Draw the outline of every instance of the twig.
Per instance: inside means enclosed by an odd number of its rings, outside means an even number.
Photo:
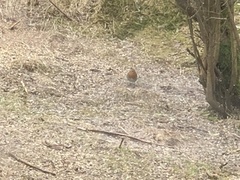
[[[100,130],[91,129],[87,129],[77,128],[77,129],[88,132],[93,132],[97,133],[106,134],[112,136],[120,136],[130,138],[130,139],[144,143],[153,145],[154,143],[140,139],[126,134],[111,132]]]
[[[20,20],[12,24],[9,28],[10,30],[14,30],[16,25],[20,23]]]
[[[220,163],[222,164],[218,167],[222,170],[223,168],[224,167],[229,163],[227,162],[223,163]]]
[[[196,57],[194,53],[189,50],[191,49],[187,48],[186,50],[192,57],[196,59]]]
[[[22,81],[24,80],[21,80],[21,84],[24,89],[25,93],[28,94],[28,91],[24,82]]]
[[[124,138],[122,138],[120,143],[119,147],[120,149],[124,141]]]
[[[25,165],[34,169],[42,172],[48,174],[52,174],[50,175],[56,176],[56,173],[55,173],[48,171],[42,169],[33,165],[29,164],[29,163],[22,160],[18,158],[14,155],[11,153],[9,153],[7,154],[15,160]]]
[[[51,1],[53,0],[49,0],[50,3],[61,13],[68,19],[71,21],[73,21],[73,19],[71,18],[59,8],[56,4]]]
[[[240,139],[240,136],[234,133],[231,134]]]
[[[57,150],[63,150],[64,148],[68,149],[71,148],[71,145],[69,146],[62,144],[52,144],[46,141],[42,143],[44,144],[42,145],[44,145],[49,148]]]
[[[207,176],[211,179],[219,179],[219,175],[215,173],[213,173],[209,171],[206,169],[205,168]]]
[[[222,153],[222,155],[229,155],[233,154],[240,153],[240,149],[235,149],[230,151],[226,152],[228,151]]]
[[[120,127],[125,134],[128,134],[126,130],[122,127],[120,125]]]

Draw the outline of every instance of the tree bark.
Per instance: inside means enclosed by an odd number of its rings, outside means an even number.
[[[205,0],[201,1],[197,0],[175,0],[176,4],[187,15],[191,39],[192,39],[194,55],[198,64],[200,82],[205,90],[206,100],[212,108],[224,117],[226,117],[232,111],[232,107],[240,106],[240,84],[239,80],[240,62],[240,42],[237,29],[234,23],[234,0],[227,1],[223,0]],[[201,55],[196,43],[196,36],[194,33],[197,25],[192,20],[196,21],[198,25],[200,39],[202,40],[203,46],[203,52]]]

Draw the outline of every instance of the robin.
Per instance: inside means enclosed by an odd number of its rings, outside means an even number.
[[[137,73],[136,72],[132,67],[127,74],[127,79],[132,83],[134,83],[137,79]]]

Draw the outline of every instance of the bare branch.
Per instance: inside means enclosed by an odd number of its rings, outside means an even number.
[[[50,175],[56,176],[56,174],[52,172],[44,170],[40,168],[30,164],[28,162],[24,161],[19,158],[18,158],[14,155],[12,153],[8,153],[9,156],[15,160],[25,165],[34,169],[42,172],[48,174],[52,174]]]
[[[110,132],[102,130],[89,129],[77,128],[77,129],[87,132],[92,132],[104,134],[112,136],[115,136],[126,137],[133,140],[148,144],[161,146],[162,145],[157,144],[147,141],[141,139],[125,134],[113,132]]]
[[[51,1],[53,0],[49,0],[50,3],[61,13],[68,19],[71,21],[73,21],[73,19],[71,18],[59,8],[56,4]]]

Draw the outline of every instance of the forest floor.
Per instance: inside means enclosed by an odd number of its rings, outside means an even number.
[[[18,24],[13,29],[9,28],[12,22],[3,18],[0,22],[0,88],[0,179],[90,179],[144,179],[148,180],[165,179],[240,179],[240,121],[235,119],[219,120],[209,111],[202,88],[198,81],[196,70],[193,60],[186,52],[186,45],[176,37],[185,35],[180,31],[169,38],[160,33],[154,37],[162,43],[148,44],[139,37],[129,40],[107,39],[77,35],[70,31],[63,32],[54,30],[41,31],[34,28]],[[126,74],[130,67],[135,67],[139,77],[134,87],[127,82]],[[159,55],[152,55],[149,50],[150,45],[157,50]],[[118,133],[124,134],[131,137],[120,136]]]

